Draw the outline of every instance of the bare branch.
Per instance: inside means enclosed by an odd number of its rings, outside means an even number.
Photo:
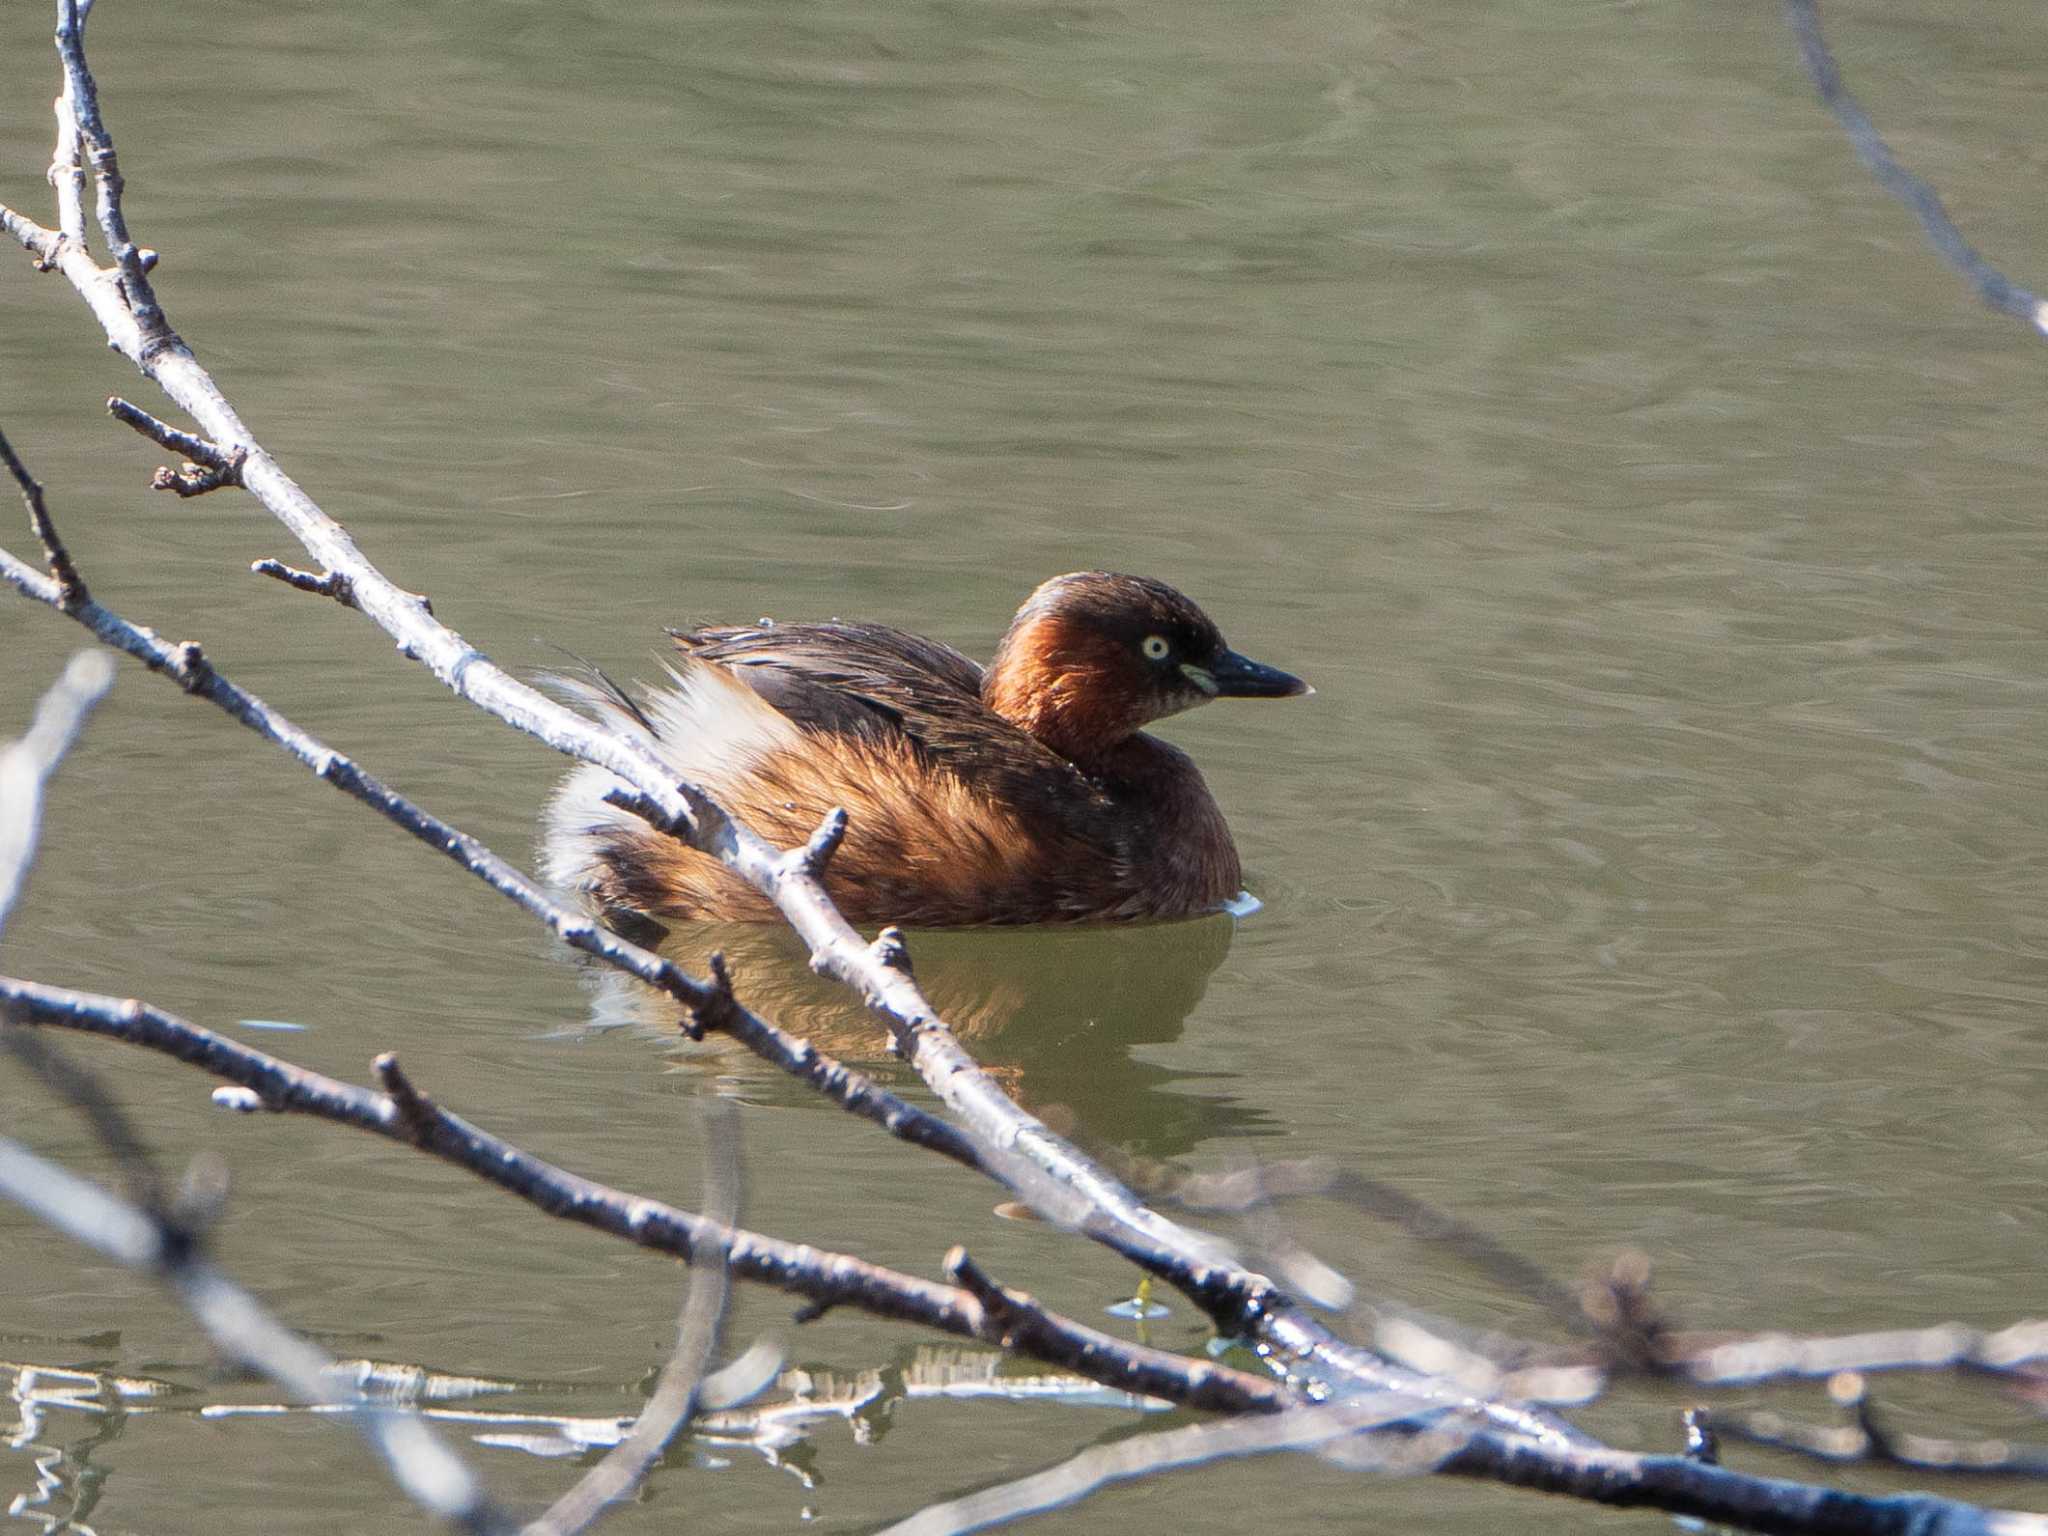
[[[61,236],[53,236],[81,254],[85,252],[87,238],[83,201],[85,173],[79,138],[80,114],[73,93],[72,78],[67,70],[56,103],[56,145],[47,178],[56,194]],[[47,254],[38,264],[42,270],[50,270],[54,263]],[[60,7],[59,24],[63,25],[67,18]]]
[[[345,576],[335,572],[315,573],[300,570],[275,559],[266,558],[251,562],[251,573],[268,576],[296,589],[331,598],[347,607],[356,607],[351,584]],[[412,595],[429,614],[433,613],[432,603],[424,594]]]
[[[22,889],[35,854],[45,784],[81,730],[88,715],[112,684],[112,664],[100,651],[83,651],[74,656],[57,682],[43,695],[27,734],[0,750],[0,929],[4,925]]]
[[[1439,1473],[1506,1482],[1515,1486],[1572,1496],[1616,1508],[1648,1508],[1733,1525],[1769,1536],[2031,1536],[2048,1536],[2048,1516],[2006,1509],[1992,1509],[1923,1493],[1873,1496],[1738,1473],[1685,1455],[1639,1455],[1580,1445],[1560,1447],[1477,1430],[1438,1466]]]
[[[90,0],[59,0],[56,41],[67,79],[66,98],[76,119],[82,161],[91,173],[97,191],[96,210],[108,253],[118,271],[123,297],[135,317],[144,342],[142,362],[159,349],[183,345],[170,329],[147,276],[154,262],[145,262],[141,250],[129,236],[122,204],[124,185],[112,139],[103,121],[94,82],[87,67],[84,51],[84,28]]]
[[[172,1215],[172,1205],[149,1150],[129,1118],[93,1074],[76,1065],[52,1045],[37,1038],[34,1033],[0,1019],[0,1048],[37,1078],[47,1091],[76,1111],[90,1125],[99,1143],[111,1154],[127,1182],[130,1198],[148,1218],[162,1225],[171,1241],[184,1241],[187,1235]]]

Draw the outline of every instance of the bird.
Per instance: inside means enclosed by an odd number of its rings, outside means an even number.
[[[1224,817],[1189,755],[1142,729],[1153,722],[1219,698],[1284,698],[1313,693],[1303,679],[1230,650],[1216,624],[1190,599],[1161,580],[1085,570],[1043,581],[1021,605],[985,669],[954,648],[886,625],[835,620],[673,629],[667,684],[633,697],[600,672],[554,683],[778,847],[801,845],[835,807],[847,813],[845,836],[822,872],[825,891],[849,922],[918,928],[1166,920],[1215,911],[1241,891],[1241,863]],[[620,782],[606,769],[585,763],[566,778],[544,816],[541,868],[549,881],[601,916],[667,922],[774,920],[769,900],[717,861],[605,799]]]

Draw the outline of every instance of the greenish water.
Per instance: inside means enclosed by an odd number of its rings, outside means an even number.
[[[924,940],[919,969],[1026,1102],[1106,1153],[1225,1166],[1249,1157],[1327,1155],[1441,1203],[1566,1276],[1626,1245],[1655,1255],[1667,1304],[1692,1326],[1849,1330],[2044,1312],[2040,1080],[2048,1059],[2048,664],[2040,342],[1976,308],[1811,102],[1773,8],[854,4],[99,8],[94,58],[166,305],[260,435],[387,571],[507,666],[545,669],[562,648],[649,673],[663,623],[839,614],[898,622],[985,656],[1018,599],[1046,574],[1100,565],[1163,576],[1199,597],[1238,647],[1314,681],[1313,700],[1209,709],[1166,727],[1204,765],[1265,909],[1242,924]],[[354,1080],[387,1048],[447,1105],[579,1172],[689,1204],[699,1186],[694,1102],[720,1091],[744,1104],[751,1226],[931,1274],[953,1241],[1053,1303],[1093,1317],[1130,1279],[1085,1243],[990,1215],[998,1192],[873,1134],[739,1058],[680,1052],[656,1012],[592,982],[506,906],[168,686],[130,668],[53,792],[44,861],[0,951],[8,972],[147,998],[211,1026],[294,1021],[250,1041]],[[330,1350],[509,1385],[465,1409],[602,1417],[632,1413],[669,1341],[680,1273],[366,1138],[307,1123],[220,1118],[189,1071],[83,1045],[173,1158],[214,1147],[236,1179],[222,1259]],[[67,289],[13,261],[0,270],[0,426],[32,461],[101,600],[180,639],[435,812],[523,859],[559,763],[450,699],[358,617],[245,574],[250,559],[299,553],[246,498],[168,504],[141,489],[158,456],[97,412],[136,384]],[[268,1395],[220,1378],[186,1320],[148,1287],[0,1210],[0,1358],[163,1383],[123,1411],[51,1406],[0,1462],[3,1497],[121,1533],[402,1528],[411,1518],[351,1437],[306,1418],[202,1413]],[[1118,1407],[937,1395],[973,1366],[843,1313],[794,1331],[784,1301],[749,1294],[732,1336],[779,1330],[822,1400],[880,1371],[884,1403],[781,1448],[680,1450],[608,1529],[861,1529],[1145,1426]],[[1955,19],[1831,5],[1845,67],[1905,156],[2021,281],[2044,279],[2038,10],[2000,0]],[[1336,1523],[1476,1534],[1527,1511],[1526,1496],[1279,1461],[1211,1469],[1107,1496],[1059,1517],[1070,1530]],[[1339,1209],[1289,1213],[1361,1290],[1472,1324],[1543,1334],[1535,1307]],[[52,63],[43,6],[0,15],[0,199],[44,211]],[[0,729],[12,733],[80,635],[49,612],[0,598]],[[869,1058],[878,1037],[757,935],[741,989]],[[528,1427],[450,1425],[499,1493],[537,1506],[577,1467],[468,1436]],[[0,1082],[0,1125],[84,1169],[105,1166],[78,1125]],[[1618,1444],[1673,1446],[1672,1400],[1635,1393],[1586,1420]],[[1203,1332],[1183,1305],[1153,1337],[1196,1348]],[[1931,1394],[1915,1423],[1977,1422]]]

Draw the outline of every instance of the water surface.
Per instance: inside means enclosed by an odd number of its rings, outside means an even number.
[[[1812,103],[1773,13],[1638,6],[851,5],[100,8],[95,57],[166,303],[260,434],[385,568],[506,665],[544,669],[564,646],[624,674],[652,673],[663,623],[841,614],[900,623],[985,656],[1020,596],[1052,572],[1101,565],[1166,577],[1203,600],[1237,647],[1313,680],[1313,700],[1209,709],[1166,727],[1202,764],[1238,832],[1259,914],[1172,929],[952,936],[917,951],[985,1058],[1036,1109],[1117,1159],[1327,1155],[1445,1205],[1563,1275],[1629,1246],[1654,1254],[1668,1305],[1698,1327],[1847,1330],[2042,1312],[2040,1074],[2048,1059],[2048,643],[2040,343],[1974,306]],[[244,1018],[303,1024],[249,1040],[357,1081],[386,1048],[448,1105],[583,1173],[687,1204],[698,1198],[697,1100],[721,1092],[743,1104],[751,1226],[929,1273],[956,1240],[1009,1280],[1089,1317],[1130,1285],[1108,1258],[1043,1227],[991,1218],[998,1192],[895,1145],[733,1056],[682,1051],[662,1018],[595,983],[503,904],[164,684],[128,668],[51,801],[47,854],[0,953],[8,971],[148,999],[231,1033]],[[681,1273],[360,1135],[267,1118],[223,1121],[184,1068],[84,1046],[174,1160],[214,1147],[236,1179],[221,1258],[332,1350],[506,1385],[468,1407],[602,1419],[632,1413],[669,1341]],[[521,858],[559,764],[448,697],[358,617],[245,574],[250,559],[298,552],[246,499],[167,504],[141,489],[157,456],[97,412],[134,382],[66,290],[15,262],[0,277],[0,423],[41,474],[98,596],[180,639],[438,813]],[[0,1356],[160,1385],[111,1415],[98,1397],[49,1408],[6,1462],[7,1496],[115,1531],[305,1531],[407,1519],[353,1440],[306,1418],[203,1415],[268,1394],[221,1378],[187,1322],[150,1288],[0,1211]],[[785,1301],[748,1295],[733,1337],[780,1329],[827,1413],[774,1455],[708,1443],[676,1454],[610,1529],[859,1529],[1148,1426],[1127,1408],[938,1394],[983,1366],[843,1313],[793,1332]],[[1830,7],[1851,78],[1985,248],[2037,283],[2048,236],[2031,147],[2046,140],[2037,9],[1999,0],[1957,21]],[[1278,1462],[1189,1473],[1063,1514],[1065,1530],[1335,1523],[1480,1533],[1527,1497]],[[1544,1334],[1535,1306],[1356,1216],[1309,1204],[1300,1232],[1363,1290],[1471,1324]],[[40,209],[54,76],[40,6],[0,17],[0,198]],[[48,612],[0,600],[0,722],[12,731],[80,636]],[[742,986],[873,1060],[879,1037],[765,941],[741,966]],[[103,1169],[84,1132],[22,1087],[0,1083],[0,1121],[47,1152]],[[501,1495],[537,1505],[577,1464],[469,1439]],[[1638,1393],[1588,1420],[1619,1444],[1672,1447],[1671,1402]],[[1205,1333],[1184,1305],[1153,1336],[1192,1349]]]

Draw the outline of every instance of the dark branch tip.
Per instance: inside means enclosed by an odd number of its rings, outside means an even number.
[[[620,782],[609,788],[602,797],[605,802],[640,818],[657,830],[673,835],[687,837],[691,827],[687,812],[673,818],[651,797]]]
[[[1027,1296],[1006,1290],[973,1261],[964,1246],[956,1244],[945,1254],[944,1270],[952,1281],[973,1296],[983,1309],[987,1325],[979,1330],[981,1336],[1005,1349],[1015,1347],[1020,1325],[1042,1315],[1041,1309]]]
[[[948,1250],[943,1261],[944,1273],[956,1284],[969,1291],[987,1308],[994,1312],[1007,1313],[1014,1310],[1011,1299],[997,1282],[973,1259],[964,1245],[956,1244]]]
[[[1682,1411],[1681,1420],[1684,1432],[1684,1455],[1686,1459],[1710,1466],[1720,1464],[1720,1449],[1718,1437],[1714,1430],[1712,1410],[1704,1406],[1693,1406]]]
[[[714,950],[709,957],[708,965],[713,977],[712,985],[700,999],[691,1003],[681,1024],[684,1034],[693,1041],[702,1041],[709,1032],[728,1029],[739,1007],[724,951]]]
[[[1652,1265],[1647,1255],[1637,1250],[1626,1250],[1615,1257],[1608,1267],[1589,1276],[1580,1288],[1579,1303],[1582,1313],[1617,1362],[1637,1370],[1654,1373],[1667,1368],[1670,1326],[1651,1298]]]
[[[346,607],[357,608],[352,581],[344,574],[335,570],[316,573],[304,571],[272,558],[265,557],[250,563],[251,573],[269,576],[294,589],[332,598]]]
[[[892,925],[883,928],[869,949],[878,964],[907,978],[913,976],[906,936],[901,928]]]
[[[401,1126],[416,1144],[425,1145],[441,1114],[431,1100],[418,1090],[403,1071],[396,1052],[384,1052],[373,1059],[372,1070],[379,1084],[392,1100]]]
[[[59,536],[45,499],[44,487],[36,481],[4,436],[0,433],[0,462],[4,462],[21,491],[32,529],[44,551],[50,574],[58,589],[58,607],[62,611],[76,616],[90,601],[90,594],[77,568]]]
[[[199,644],[193,641],[183,641],[172,647],[172,656],[165,670],[188,693],[196,693],[211,679],[212,669]]]
[[[161,465],[154,471],[149,482],[150,490],[169,491],[184,499],[200,496],[221,488],[240,485],[240,460],[239,455],[222,467],[210,468],[188,459],[176,470]]]

